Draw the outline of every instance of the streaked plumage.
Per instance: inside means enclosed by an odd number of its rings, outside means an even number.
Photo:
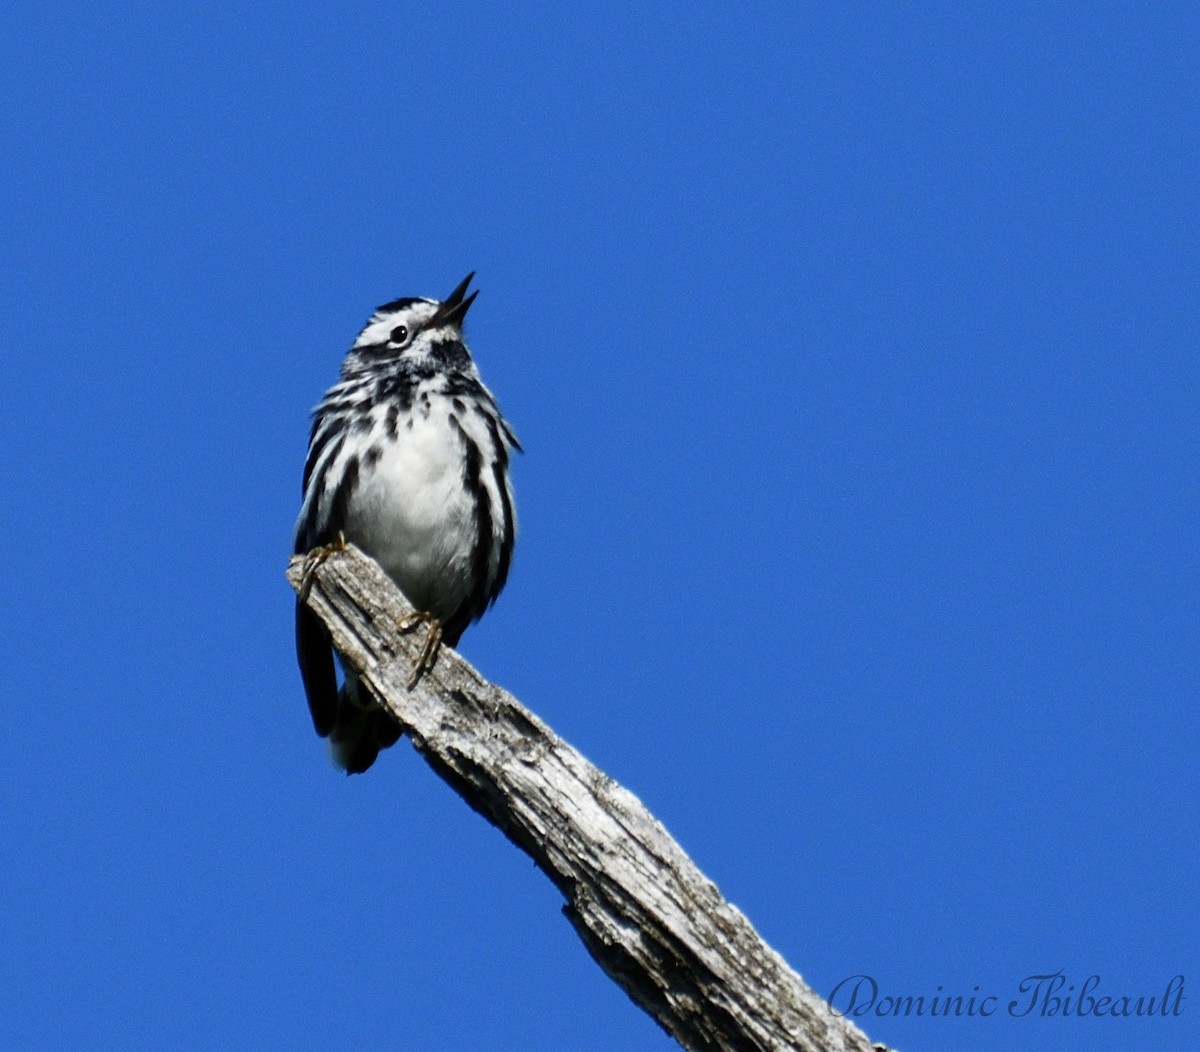
[[[442,302],[417,298],[395,300],[376,309],[342,363],[341,376],[315,410],[303,480],[303,502],[295,530],[294,549],[299,555],[337,540],[339,533],[376,559],[419,611],[427,612],[442,625],[444,643],[454,647],[467,626],[481,616],[497,597],[507,578],[515,539],[515,516],[508,469],[510,450],[521,448],[480,377],[461,334],[461,322],[477,293],[465,296],[471,274]],[[331,739],[335,761],[351,774],[368,769],[379,751],[399,739],[399,726],[369,698],[352,675],[338,691],[329,634],[314,614],[296,604],[297,655],[316,732]]]

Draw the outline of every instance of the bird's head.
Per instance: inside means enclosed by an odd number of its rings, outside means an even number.
[[[349,355],[365,363],[405,360],[415,365],[427,363],[441,369],[469,367],[471,359],[462,334],[463,319],[478,294],[478,290],[465,294],[474,275],[473,271],[442,301],[423,298],[398,299],[378,307],[360,333]]]

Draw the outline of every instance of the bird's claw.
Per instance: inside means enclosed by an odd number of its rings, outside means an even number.
[[[439,651],[443,632],[440,621],[428,612],[414,611],[401,619],[396,628],[402,633],[411,631],[422,622],[428,626],[428,631],[414,664],[412,672],[405,688],[409,690],[413,689],[427,671],[433,667]]]
[[[339,531],[334,541],[314,548],[306,554],[303,574],[299,591],[299,601],[302,603],[306,601],[315,578],[316,571],[331,555],[344,550],[348,545],[343,531]]]

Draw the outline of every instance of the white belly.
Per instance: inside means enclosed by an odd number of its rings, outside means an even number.
[[[462,445],[445,416],[435,413],[425,418],[418,412],[411,415],[411,429],[402,423],[394,440],[378,426],[371,437],[380,454],[373,466],[361,458],[359,483],[347,509],[346,537],[378,561],[418,610],[426,611],[444,621],[465,601],[471,586],[471,562],[476,536],[475,505],[464,485]]]

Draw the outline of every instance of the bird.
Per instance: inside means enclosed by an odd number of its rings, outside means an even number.
[[[411,687],[432,664],[442,643],[455,648],[464,630],[492,606],[507,581],[516,537],[516,513],[510,475],[511,453],[522,448],[481,377],[463,336],[463,321],[479,290],[468,293],[473,271],[443,300],[409,296],[383,304],[373,312],[342,361],[339,378],[315,407],[302,480],[302,504],[294,529],[294,553],[318,560],[337,547],[350,542],[375,559],[418,611],[399,625],[405,630],[425,621],[429,630],[409,683]],[[296,607],[296,655],[315,731],[329,742],[334,764],[349,774],[365,772],[401,736],[402,728],[347,667],[338,688],[332,640],[322,621],[306,606],[303,586]]]

